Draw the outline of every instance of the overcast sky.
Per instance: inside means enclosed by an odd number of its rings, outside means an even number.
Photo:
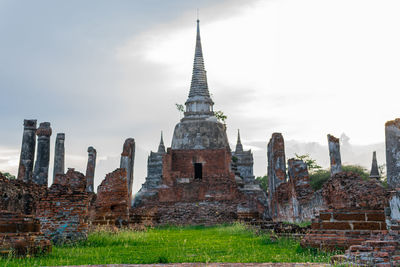
[[[53,153],[56,132],[66,132],[66,167],[73,167],[82,172],[86,170],[87,146],[94,146],[98,152],[95,184],[99,184],[106,174],[119,166],[119,158],[124,140],[129,137],[136,138],[136,152],[134,192],[139,189],[145,178],[147,156],[150,150],[156,151],[162,129],[166,145],[170,146],[174,126],[181,119],[174,103],[185,103],[189,90],[195,42],[196,8],[200,9],[201,33],[209,86],[217,110],[223,110],[227,117],[228,137],[233,145],[236,141],[236,130],[240,128],[243,145],[255,153],[255,175],[264,175],[266,167],[265,145],[273,132],[282,132],[286,140],[301,143],[316,142],[325,146],[327,132],[338,136],[345,131],[356,147],[380,144],[384,141],[384,122],[399,117],[400,81],[400,0],[335,0],[265,0],[261,1],[185,0],[108,1],[104,0],[48,1],[40,0],[32,1],[0,0],[0,122],[0,170],[16,173],[19,158],[24,118],[51,122],[53,133],[51,144]],[[382,144],[377,149],[383,151]]]

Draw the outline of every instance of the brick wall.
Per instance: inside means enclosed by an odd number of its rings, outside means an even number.
[[[321,190],[321,195],[325,204],[327,209],[321,210],[318,217],[313,220],[311,232],[302,240],[302,245],[320,248],[329,250],[335,248],[346,249],[353,245],[358,245],[375,235],[387,229],[385,220],[384,209],[388,204],[388,192],[376,180],[364,180],[354,173],[348,172],[349,173],[342,172],[336,174],[325,183]]]
[[[120,168],[111,173],[107,174],[105,178],[97,189],[97,197],[94,206],[95,211],[92,217],[91,215],[91,223],[95,225],[104,225],[119,226],[126,225],[129,219],[129,196],[127,180],[127,173],[125,169]]]
[[[0,256],[14,255],[19,256],[34,255],[42,253],[47,253],[51,251],[51,242],[41,233],[39,220],[35,219],[32,215],[25,215],[18,213],[0,210]]]
[[[29,215],[31,214],[35,214],[38,201],[47,191],[47,186],[41,186],[31,182],[24,182],[21,180],[12,179],[12,180],[5,178],[0,172],[0,210],[5,210],[12,211]]]
[[[84,175],[71,169],[69,169],[65,175],[59,174],[56,177],[55,181],[46,194],[41,198],[36,213],[36,217],[40,220],[42,232],[56,244],[73,242],[87,237],[88,229],[88,215],[90,199],[88,194],[85,190],[86,180]]]
[[[346,249],[353,245],[358,245],[369,239],[373,236],[386,230],[385,216],[383,210],[361,210],[352,209],[348,210],[323,210],[317,218],[312,221],[311,230],[302,241],[302,245],[328,250],[335,249]]]

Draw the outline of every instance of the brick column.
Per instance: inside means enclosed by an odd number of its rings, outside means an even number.
[[[21,150],[19,166],[18,173],[18,179],[26,182],[31,181],[32,177],[32,173],[34,162],[35,151],[36,141],[36,130],[37,120],[24,120],[24,127],[22,143]]]
[[[88,153],[88,159],[86,173],[86,191],[89,192],[94,192],[94,178],[96,162],[96,158],[97,154],[96,149],[90,146],[87,151]]]
[[[277,187],[282,183],[286,181],[287,177],[286,172],[286,165],[285,156],[284,141],[283,137],[281,133],[273,133],[271,138],[268,144],[267,157],[268,155],[268,167],[267,171],[269,182],[269,202],[271,214],[273,217],[277,215],[276,212],[276,208],[273,203],[273,196]]]
[[[386,148],[386,154],[387,176],[387,180],[389,187],[394,188],[400,188],[400,118],[396,119],[391,121],[386,122],[385,126]]]
[[[48,185],[48,175],[50,155],[50,137],[52,133],[52,130],[49,122],[42,122],[36,132],[37,137],[38,135],[37,154],[33,176],[33,181],[40,185]]]
[[[128,138],[125,142],[123,148],[123,152],[121,153],[120,168],[124,168],[126,170],[127,176],[127,183],[129,200],[131,200],[132,192],[134,166],[135,150],[135,140],[132,138]]]
[[[331,175],[331,176],[342,171],[341,157],[340,150],[340,146],[339,139],[329,134],[327,135],[328,141],[329,153],[330,157]]]
[[[64,149],[65,134],[63,133],[58,133],[56,138],[55,147],[54,161],[53,174],[53,182],[56,175],[57,174],[64,174],[65,172],[65,147]]]

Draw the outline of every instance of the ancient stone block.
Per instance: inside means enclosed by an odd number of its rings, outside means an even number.
[[[396,120],[386,122],[385,127],[386,152],[387,181],[390,188],[395,188],[400,187],[400,118],[394,119]]]
[[[65,147],[64,149],[65,134],[63,133],[57,133],[55,147],[54,159],[53,176],[53,181],[54,181],[56,174],[64,174],[65,172]]]
[[[88,153],[88,159],[86,173],[86,191],[89,192],[94,192],[94,179],[96,162],[96,158],[97,154],[96,149],[90,146],[87,151]]]
[[[48,185],[48,175],[50,156],[50,137],[52,133],[52,130],[49,122],[42,122],[36,132],[37,137],[38,135],[37,151],[37,155],[33,175],[33,181],[38,184],[43,185]]]
[[[21,150],[20,159],[17,178],[26,182],[31,181],[32,177],[32,173],[34,164],[35,149],[36,143],[36,126],[37,120],[24,120],[24,127],[22,143]]]
[[[121,155],[120,166],[120,168],[124,168],[126,170],[127,174],[127,181],[128,195],[130,200],[131,200],[132,194],[132,190],[134,169],[135,149],[135,140],[132,138],[127,138],[125,142],[123,147],[123,151]]]
[[[331,172],[331,176],[332,176],[337,173],[342,171],[341,158],[340,150],[340,146],[339,139],[333,136],[328,134],[327,136],[328,138],[328,143],[330,159]]]

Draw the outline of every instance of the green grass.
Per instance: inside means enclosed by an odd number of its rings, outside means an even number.
[[[292,224],[296,225],[300,227],[307,227],[311,225],[311,221],[297,222],[289,222],[285,221],[282,223],[287,224]]]
[[[267,234],[257,235],[240,224],[209,227],[174,227],[152,228],[142,232],[134,231],[122,231],[115,233],[103,231],[90,234],[87,241],[71,246],[54,246],[52,253],[46,256],[21,259],[0,259],[0,266],[35,266],[58,265],[107,264],[138,263],[166,263],[189,262],[328,262],[332,254],[320,252],[314,250],[301,248],[297,241],[283,238],[272,242]]]

